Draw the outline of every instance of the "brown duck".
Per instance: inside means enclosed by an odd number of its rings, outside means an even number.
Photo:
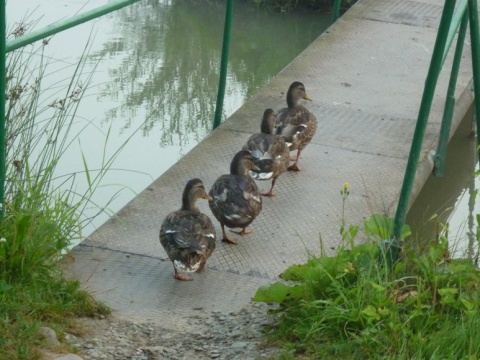
[[[222,240],[236,245],[236,240],[228,237],[225,232],[225,226],[232,228],[241,228],[242,230],[235,232],[241,235],[247,234],[251,232],[247,227],[258,215],[262,208],[262,199],[256,183],[249,174],[249,170],[260,171],[258,167],[253,164],[254,159],[248,150],[240,150],[234,157],[230,166],[230,174],[222,175],[216,180],[209,192],[209,196],[212,198],[209,202],[210,209],[221,225],[223,237]]]
[[[276,119],[276,125],[277,127],[276,134],[284,137],[289,146],[290,151],[297,150],[297,155],[294,160],[294,164],[288,167],[288,171],[299,171],[298,164],[302,151],[306,147],[313,137],[317,129],[317,118],[303,106],[298,102],[302,99],[311,101],[311,99],[307,94],[303,83],[296,81],[289,86],[286,98],[288,107],[278,111]]]
[[[275,194],[273,190],[276,180],[282,173],[286,172],[290,161],[290,153],[289,148],[282,136],[274,135],[275,125],[275,112],[271,109],[265,109],[261,123],[261,133],[253,134],[248,140],[242,150],[249,150],[254,159],[254,163],[261,171],[250,170],[250,175],[256,180],[267,180],[272,179],[271,187],[269,191],[260,193],[265,196],[274,196]]]
[[[193,280],[184,273],[194,272],[203,270],[206,262],[213,252],[215,248],[216,235],[214,226],[210,218],[206,215],[200,212],[196,204],[197,200],[201,198],[209,200],[210,198],[206,193],[203,183],[200,179],[196,178],[187,182],[183,192],[181,209],[171,213],[166,216],[161,226],[160,233],[160,242],[174,266],[174,278],[181,280]]]

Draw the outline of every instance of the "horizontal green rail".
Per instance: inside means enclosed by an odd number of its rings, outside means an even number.
[[[60,21],[28,34],[7,42],[6,47],[6,53],[12,51],[62,31],[83,23],[124,7],[135,3],[141,0],[116,0],[106,5],[99,7],[78,15],[72,17],[66,20]],[[4,5],[1,9],[5,9]]]

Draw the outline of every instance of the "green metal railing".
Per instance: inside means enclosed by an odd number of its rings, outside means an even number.
[[[461,60],[464,41],[468,22],[470,26],[470,34],[472,54],[472,61],[477,127],[477,140],[480,144],[480,48],[477,0],[462,0],[455,11],[455,0],[447,0],[445,3],[427,77],[425,83],[422,99],[416,125],[395,217],[392,244],[398,248],[400,244],[402,229],[405,223],[405,219],[409,204],[427,123],[438,78],[450,46],[458,29],[457,43],[452,66],[437,151],[434,160],[435,167],[434,174],[440,177],[443,173],[447,143],[448,143],[455,100],[454,92]]]

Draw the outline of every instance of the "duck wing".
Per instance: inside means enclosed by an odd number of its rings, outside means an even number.
[[[276,177],[286,170],[289,164],[289,149],[285,139],[281,136],[267,134],[259,133],[251,136],[244,146],[243,150],[249,150],[254,158],[254,163],[261,171],[250,171],[250,175],[257,180],[267,180]]]
[[[160,240],[166,251],[169,253],[181,251],[195,253],[203,255],[207,255],[211,253],[215,246],[215,240],[216,236],[213,224],[209,217],[199,212],[193,211],[179,210],[168,215],[162,224],[160,232]]]
[[[277,116],[277,127],[276,134],[283,137],[289,146],[290,150],[294,150],[300,147],[301,148],[305,147],[308,142],[313,138],[317,128],[317,121],[314,115],[304,107],[299,105],[295,108],[287,108],[280,110]]]
[[[219,221],[230,227],[239,227],[248,226],[259,213],[262,207],[262,199],[258,188],[252,178],[248,176],[230,175],[223,175],[217,179],[209,193],[213,200],[208,202],[212,212]]]

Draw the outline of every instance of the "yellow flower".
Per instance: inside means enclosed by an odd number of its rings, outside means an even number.
[[[348,191],[349,187],[349,183],[347,182],[345,182],[343,187],[344,191]]]

